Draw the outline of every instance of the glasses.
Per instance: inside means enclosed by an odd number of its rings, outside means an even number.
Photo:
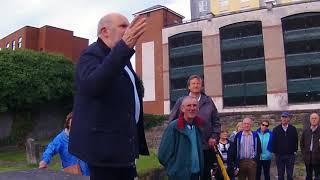
[[[263,126],[268,127],[270,125],[264,124],[260,124]]]

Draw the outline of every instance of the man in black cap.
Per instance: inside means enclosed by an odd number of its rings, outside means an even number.
[[[287,175],[287,180],[293,180],[293,172],[296,153],[298,149],[298,134],[296,129],[293,125],[289,124],[289,113],[284,111],[281,115],[281,124],[276,127],[273,129],[272,140],[272,150],[276,157],[276,162],[278,174],[278,180],[284,180],[284,176],[285,170]]]

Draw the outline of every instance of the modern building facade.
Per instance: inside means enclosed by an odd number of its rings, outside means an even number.
[[[320,65],[320,1],[307,2],[291,3],[284,5],[277,5],[270,9],[266,8],[259,8],[254,10],[234,13],[172,26],[162,29],[162,48],[158,49],[154,47],[153,51],[158,53],[162,49],[162,63],[155,75],[162,76],[163,83],[155,82],[156,89],[163,87],[163,101],[158,103],[164,105],[158,112],[169,113],[171,107],[179,97],[186,94],[186,79],[193,74],[200,74],[204,79],[205,93],[211,97],[215,103],[219,112],[244,112],[267,111],[300,110],[320,109],[320,74],[317,70]],[[160,108],[145,104],[146,110]],[[145,88],[146,93],[153,89]],[[163,72],[158,74],[161,67]],[[155,99],[161,101],[161,97]]]
[[[190,0],[191,20],[192,19],[202,19],[207,17],[211,12],[211,3],[210,5],[211,0]]]
[[[270,4],[275,5],[283,4],[283,5],[292,3],[303,2],[307,2],[311,0],[210,0],[210,5],[211,5],[210,9],[213,14],[215,15],[226,14],[228,13],[242,11],[259,8],[266,7],[268,3],[272,3]]]
[[[164,27],[176,24],[181,24],[184,17],[181,15],[163,6],[157,5],[139,12],[138,12],[133,15],[144,15],[147,19],[147,30],[138,41],[136,47],[135,46],[136,52],[135,56],[136,62],[136,71],[140,76],[143,81],[145,90],[143,101],[144,101],[144,109],[146,113],[160,114],[164,113],[163,105],[164,93],[164,83],[163,70],[163,52],[162,45],[163,43],[162,30]]]
[[[58,28],[46,25],[40,28],[33,27],[29,26],[26,26],[12,33],[5,37],[0,40],[0,48],[5,49],[3,48],[8,48],[14,50],[22,48],[23,49],[31,49],[37,51],[41,51],[45,52],[61,54],[68,58],[74,62],[78,59],[82,50],[88,47],[89,40],[84,38],[73,36],[73,32],[68,30]]]

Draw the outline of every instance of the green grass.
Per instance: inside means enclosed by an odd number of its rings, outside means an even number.
[[[150,156],[140,156],[137,162],[137,169],[138,173],[140,176],[147,173],[149,171],[153,169],[161,168],[162,167],[158,160],[157,155],[156,157],[155,151],[156,150],[152,149],[150,151]]]
[[[0,161],[17,162],[21,162],[26,160],[26,155],[24,151],[25,150],[21,150],[17,149],[15,150],[11,150],[8,152],[0,152]]]
[[[26,170],[36,168],[39,166],[37,165],[27,165],[26,160],[26,155],[24,150],[14,149],[10,149],[10,151],[0,151],[0,172],[7,171],[22,170]],[[140,156],[140,157],[137,162],[137,170],[139,175],[143,175],[147,173],[149,171],[155,169],[162,167],[161,166],[158,160],[154,149],[150,149],[150,156]],[[48,165],[48,169],[57,171],[61,170],[61,163],[60,159],[58,155],[57,155],[52,158],[51,163]]]
[[[0,166],[0,173],[2,170],[2,172],[6,171],[10,171],[23,170],[33,169],[39,167],[36,165],[29,165],[15,166],[5,165],[3,166],[4,165]]]
[[[32,165],[27,164],[25,150],[19,149],[10,148],[10,149],[0,151],[0,172],[7,171],[22,170],[26,170],[36,168],[38,168],[38,164]],[[50,163],[48,168],[51,170],[60,170],[61,168],[61,164],[59,156],[58,157],[57,155],[52,158],[51,163]]]

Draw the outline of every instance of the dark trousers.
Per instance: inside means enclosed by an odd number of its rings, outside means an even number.
[[[204,157],[204,168],[203,173],[201,179],[202,180],[211,180],[211,169],[215,169],[215,170],[218,168],[213,166],[217,166],[216,156],[214,151],[210,150],[205,150],[203,151]]]
[[[305,164],[306,168],[306,174],[307,172],[306,180],[312,180],[313,178],[313,171],[315,175],[315,177],[314,179],[316,180],[320,180],[320,164],[316,165],[309,164]]]
[[[134,180],[134,177],[137,175],[135,167],[116,167],[118,168],[113,167],[109,167],[93,166],[89,165],[90,175],[90,180]]]
[[[293,172],[295,160],[295,155],[293,154],[282,155],[276,154],[276,162],[278,174],[278,180],[284,180],[284,176],[285,170],[287,175],[287,180],[293,180]]]
[[[190,178],[187,179],[194,180],[199,180],[200,178],[200,173],[192,173],[190,177]],[[188,177],[183,176],[185,177],[175,176],[169,176],[168,179],[171,180],[183,180],[187,178]]]
[[[246,180],[248,177],[248,180],[255,180],[256,176],[256,174],[257,164],[255,160],[249,159],[241,159],[243,160],[239,160],[239,174],[238,179],[241,180]]]
[[[264,180],[270,180],[270,170],[271,160],[259,160],[257,164],[256,179],[256,180],[260,180],[261,178],[261,174],[263,168],[264,176]]]

